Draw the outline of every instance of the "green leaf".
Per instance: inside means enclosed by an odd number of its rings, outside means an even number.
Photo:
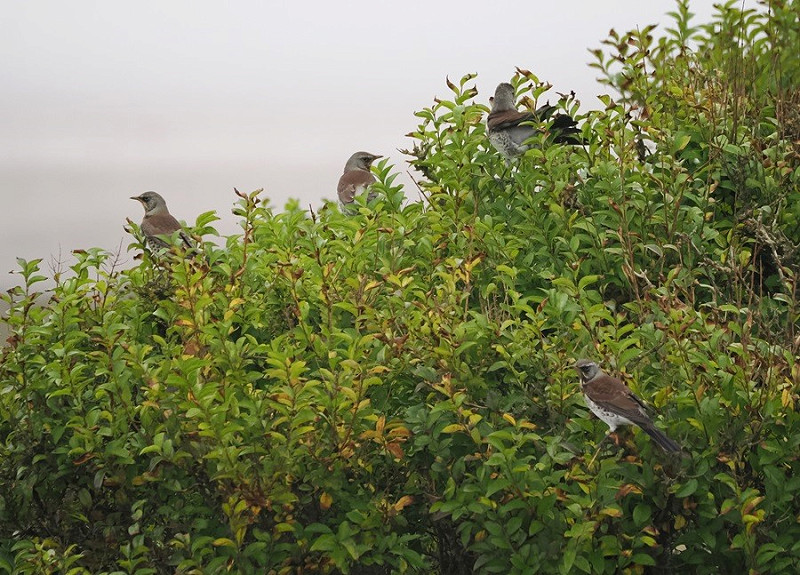
[[[689,497],[695,493],[699,485],[697,479],[690,479],[682,485],[678,484],[674,487],[678,488],[674,492],[676,497],[681,498]]]
[[[654,566],[657,564],[655,559],[651,556],[643,553],[637,553],[632,556],[631,561],[634,565]]]
[[[633,511],[633,518],[636,525],[640,526],[649,524],[651,516],[652,511],[649,505],[642,503],[636,505]]]

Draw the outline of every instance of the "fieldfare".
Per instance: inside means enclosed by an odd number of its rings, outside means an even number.
[[[556,107],[547,104],[534,111],[518,111],[515,104],[513,86],[508,83],[502,83],[497,86],[495,94],[491,101],[491,110],[487,119],[487,129],[490,142],[508,161],[520,156],[531,147],[524,143],[536,134],[544,132],[531,124],[540,124],[552,120],[551,131],[553,135],[553,142],[561,144],[579,145],[583,143],[580,137],[580,130],[576,128],[577,122],[568,114],[554,114]]]
[[[604,373],[595,362],[581,358],[574,366],[579,373],[586,404],[595,415],[609,426],[609,434],[613,433],[618,426],[635,424],[641,428],[663,449],[668,452],[677,452],[681,449],[680,445],[668,437],[656,427],[645,411],[645,404],[621,381]]]
[[[144,208],[145,212],[140,228],[145,237],[148,244],[152,249],[158,249],[170,246],[169,240],[174,233],[180,231],[179,235],[186,248],[192,247],[189,237],[183,230],[181,225],[169,212],[165,201],[161,195],[153,191],[149,191],[130,198],[140,202]]]
[[[339,180],[337,188],[337,192],[341,207],[345,212],[349,212],[349,207],[354,201],[355,196],[362,193],[373,185],[377,181],[370,170],[371,165],[373,161],[382,157],[382,156],[361,151],[354,154],[350,157],[345,165],[343,173]],[[374,192],[370,192],[366,198],[368,202],[373,200],[378,195]]]

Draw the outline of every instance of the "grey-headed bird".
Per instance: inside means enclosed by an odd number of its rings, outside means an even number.
[[[350,157],[345,165],[343,173],[339,180],[337,188],[337,193],[341,207],[344,211],[348,211],[349,206],[353,203],[355,196],[361,194],[377,181],[369,169],[374,161],[382,156],[361,151],[355,153]],[[378,195],[374,192],[370,192],[367,197],[367,201],[371,201]]]
[[[180,231],[179,236],[187,248],[191,248],[192,244],[188,235],[184,232],[180,223],[170,214],[165,201],[161,195],[153,191],[149,191],[130,198],[140,202],[144,208],[145,212],[140,228],[145,237],[148,244],[153,249],[169,247],[169,239],[175,232]]]
[[[644,431],[663,449],[668,452],[677,452],[681,449],[680,445],[657,428],[645,411],[645,404],[620,380],[608,375],[602,371],[596,362],[586,359],[582,359],[577,361],[574,367],[578,370],[586,403],[590,409],[595,415],[609,426],[609,434],[614,432],[620,425],[637,425]]]
[[[487,130],[490,142],[508,161],[520,156],[531,147],[524,142],[542,130],[531,124],[541,124],[553,117],[551,128],[554,142],[560,144],[579,145],[584,142],[578,135],[581,131],[576,128],[577,122],[568,114],[554,114],[556,107],[546,104],[533,112],[516,110],[513,85],[506,83],[502,83],[497,86],[495,94],[491,101],[492,107],[487,119]]]

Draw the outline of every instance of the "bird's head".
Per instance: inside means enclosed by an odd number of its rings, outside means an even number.
[[[578,370],[581,380],[585,382],[592,379],[600,372],[600,368],[596,362],[586,359],[580,359],[575,363],[573,367]]]
[[[163,212],[161,213],[167,212],[166,202],[161,195],[153,191],[148,191],[138,196],[134,196],[130,198],[140,202],[143,206],[145,210],[145,214],[148,215]]]
[[[348,160],[345,166],[345,172],[356,169],[359,169],[369,171],[370,167],[375,160],[380,158],[383,156],[373,154],[368,152],[360,151],[352,155]]]
[[[493,112],[507,111],[508,110],[516,110],[515,101],[515,94],[514,87],[509,83],[500,83],[497,87],[493,98],[490,98],[491,108]]]

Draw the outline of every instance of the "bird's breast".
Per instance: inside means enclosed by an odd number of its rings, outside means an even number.
[[[596,416],[607,424],[613,432],[619,425],[630,425],[633,423],[630,420],[618,414],[613,412],[606,408],[601,404],[594,402],[588,395],[584,393],[584,396],[587,406]]]

